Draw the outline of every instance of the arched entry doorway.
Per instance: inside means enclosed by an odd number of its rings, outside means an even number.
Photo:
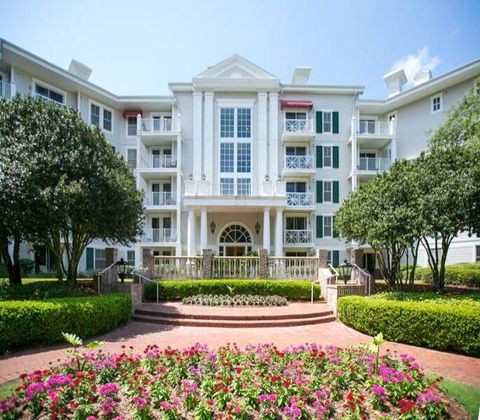
[[[251,235],[245,227],[238,224],[231,224],[222,231],[219,238],[219,256],[244,256],[252,251],[252,244]]]

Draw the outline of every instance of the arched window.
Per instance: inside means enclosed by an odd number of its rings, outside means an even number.
[[[232,243],[251,244],[251,238],[249,232],[243,227],[239,225],[230,225],[223,231],[220,237],[220,243]]]

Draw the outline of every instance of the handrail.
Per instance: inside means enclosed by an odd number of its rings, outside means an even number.
[[[105,268],[101,271],[98,272],[97,275],[102,275],[110,269],[115,265],[116,265],[116,262],[113,262],[112,264]]]
[[[159,282],[151,279],[141,274],[136,270],[133,270],[131,274],[132,274],[132,280],[135,275],[139,277],[142,281],[142,285],[143,284],[143,280],[145,280],[149,282],[153,282],[156,283],[157,292],[156,295],[156,299],[157,305],[159,302]]]
[[[335,277],[335,283],[338,284],[339,274],[337,270],[329,263],[328,262],[327,267],[331,270],[329,271],[333,271],[333,277]]]
[[[101,294],[101,280],[102,276],[114,266],[116,265],[116,262],[113,262],[112,264],[97,273],[97,290],[98,294]]]
[[[354,262],[353,267],[356,268],[361,271],[364,275],[369,276],[370,276],[370,273],[367,272],[356,264]]]
[[[313,289],[314,283],[318,283],[321,288],[321,282],[319,278],[318,277],[315,281],[315,279],[311,281],[311,301],[312,305],[314,301],[313,293]]]

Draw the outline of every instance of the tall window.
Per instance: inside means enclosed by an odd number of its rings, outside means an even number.
[[[332,167],[332,147],[330,146],[324,146],[323,149],[323,167]]]
[[[127,264],[131,266],[135,266],[135,251],[133,250],[127,250]]]
[[[332,202],[332,181],[324,181],[323,186],[323,202]]]
[[[220,108],[220,174],[228,174],[228,177],[220,177],[220,195],[251,195],[251,182],[250,178],[251,168],[251,108],[229,108]]]
[[[479,262],[480,262],[480,245],[477,245],[476,248],[476,261]]]
[[[331,133],[332,131],[332,112],[330,111],[324,111],[323,114],[323,133]]]
[[[106,256],[105,249],[95,249],[95,269],[102,269],[106,267]]]
[[[127,135],[130,136],[136,136],[137,134],[137,117],[128,117],[127,124]]]
[[[136,169],[137,161],[137,150],[135,149],[127,149],[127,163],[132,169]]]
[[[90,122],[92,125],[99,126],[100,122],[100,107],[94,104],[91,104],[91,111],[90,118]]]
[[[332,222],[333,216],[324,216],[323,219],[323,236],[326,237],[332,237],[333,235],[333,224]]]
[[[442,107],[442,99],[441,95],[437,95],[437,96],[432,97],[431,102],[432,100],[432,110],[433,114],[435,112],[441,111]]]
[[[103,112],[103,129],[107,131],[112,131],[112,112],[108,110],[104,109]]]

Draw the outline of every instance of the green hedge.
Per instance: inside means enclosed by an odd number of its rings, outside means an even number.
[[[384,336],[388,340],[441,350],[480,356],[480,305],[474,300],[468,300],[463,303],[461,299],[443,300],[438,301],[432,300],[420,301],[421,297],[416,300],[394,300],[391,293],[387,298],[350,296],[341,298],[338,303],[337,317],[344,323],[362,332],[372,335],[382,332]],[[398,297],[404,299],[404,294]]]
[[[311,295],[311,283],[308,281],[291,281],[249,280],[193,280],[189,281],[159,281],[159,292],[160,300],[165,301],[177,301],[190,296],[202,294],[222,295],[229,294],[228,286],[234,287],[234,294],[253,295],[259,295],[263,296],[274,295],[285,297],[292,301],[309,300]],[[156,285],[153,283],[148,283],[146,287],[146,296],[147,300],[156,300]],[[314,286],[314,296],[317,300],[320,295],[320,288],[317,282]]]
[[[74,333],[82,338],[94,336],[111,330],[129,320],[131,312],[131,295],[108,295],[92,297],[55,299],[41,302],[35,301],[10,301],[0,302],[0,353],[39,344],[51,344],[64,341],[61,332]]]
[[[7,283],[0,285],[0,301],[15,300],[44,300],[56,298],[87,296],[87,292],[81,287],[76,287],[63,284],[59,284],[55,282],[36,282],[22,285],[11,285]]]
[[[446,266],[445,281],[445,285],[459,285],[473,287],[480,287],[480,264],[470,263],[472,264],[466,264],[450,265]],[[430,268],[417,268],[415,275],[416,279],[431,283],[432,281],[432,274]]]

